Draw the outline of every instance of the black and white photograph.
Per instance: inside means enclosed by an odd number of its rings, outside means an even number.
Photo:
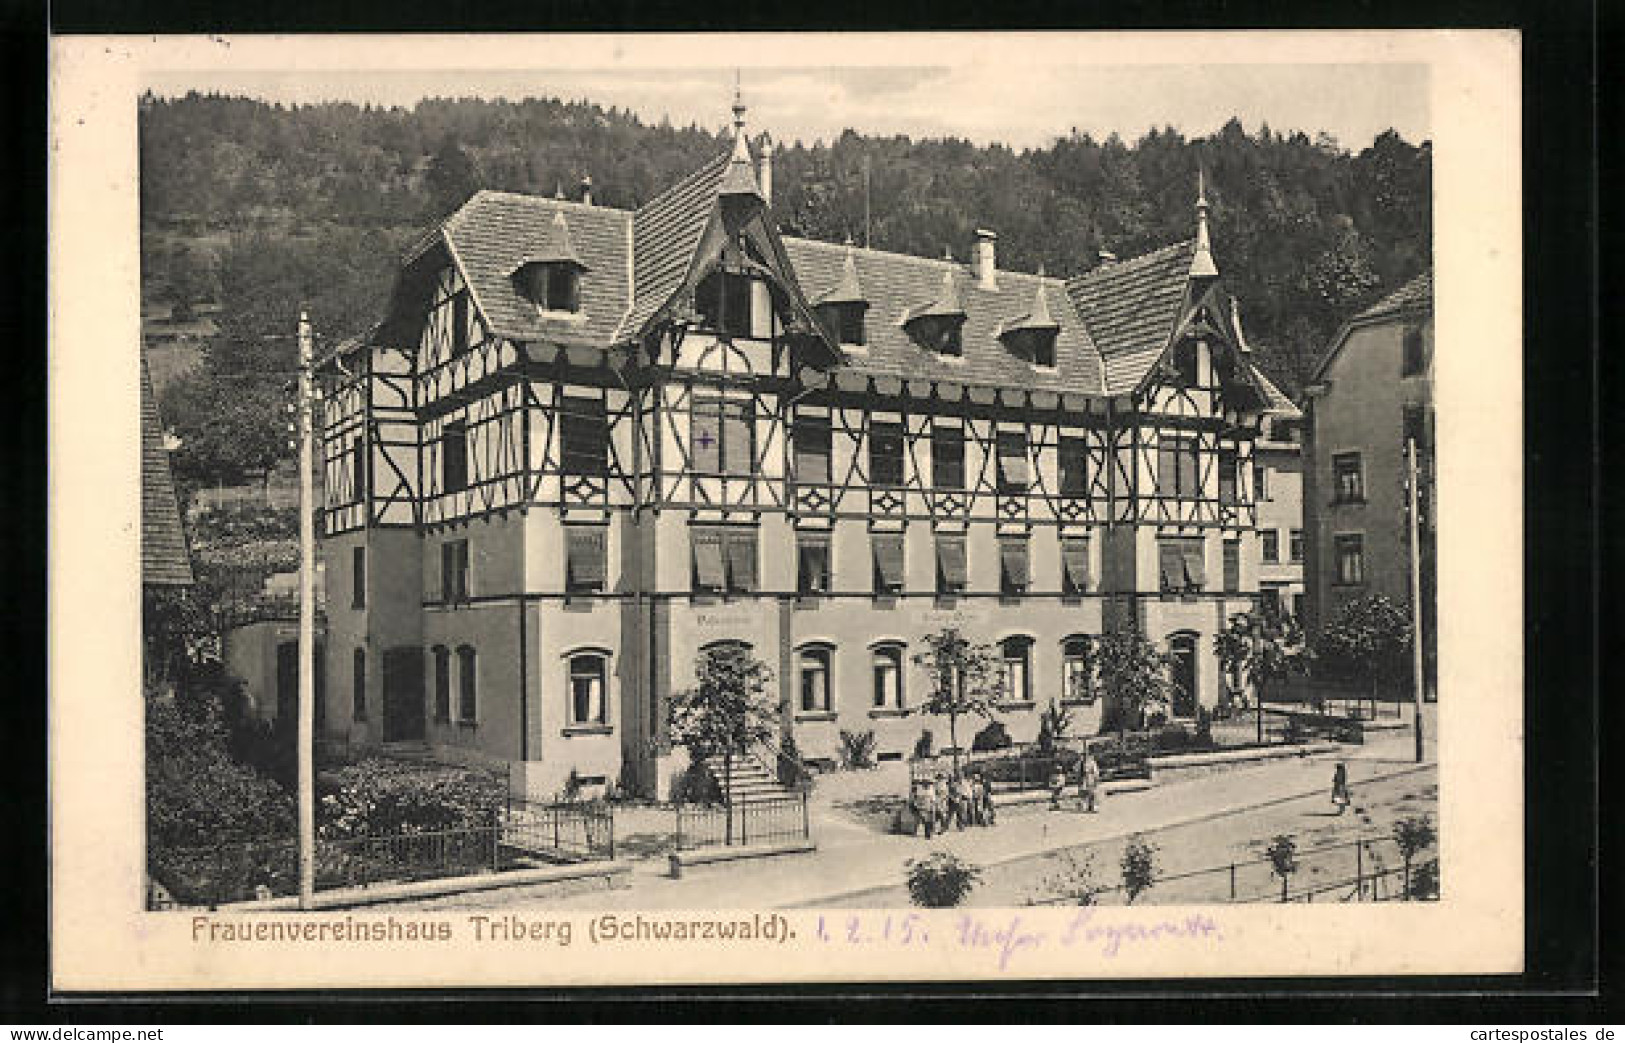
[[[515,67],[401,47],[387,67],[345,63],[343,41],[281,66],[274,50],[146,56],[131,73],[128,290],[140,335],[110,351],[139,425],[139,648],[118,702],[139,791],[101,815],[140,852],[97,876],[142,923],[181,937],[194,975],[264,924],[335,923],[331,941],[488,946],[639,948],[673,981],[715,944],[739,967],[784,948],[833,967],[940,962],[921,974],[1090,976],[1104,956],[1177,972],[1238,973],[1279,924],[1316,923],[1279,955],[1311,950],[1325,924],[1440,924],[1465,894],[1460,851],[1489,843],[1517,875],[1516,804],[1451,812],[1516,737],[1520,681],[1463,684],[1477,637],[1440,638],[1450,552],[1489,539],[1468,467],[1442,479],[1485,376],[1517,370],[1517,349],[1435,321],[1436,285],[1471,295],[1435,240],[1444,203],[1441,65],[1404,33],[1390,46],[1230,48],[1223,34],[1114,48],[1108,34],[897,37],[787,41],[694,37],[682,63],[632,38],[501,40]]]

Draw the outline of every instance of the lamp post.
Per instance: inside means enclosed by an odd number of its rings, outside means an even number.
[[[299,448],[299,527],[300,551],[298,640],[297,790],[299,837],[299,908],[313,909],[315,843],[314,839],[313,758],[314,730],[314,494],[312,474],[314,452],[312,407],[313,393],[312,361],[313,351],[311,330],[307,315],[301,311],[298,326],[298,393],[297,416]]]
[[[1409,584],[1413,631],[1412,652],[1415,758],[1419,764],[1424,758],[1423,692],[1424,682],[1422,616],[1420,580],[1420,556],[1418,505],[1418,473],[1415,438],[1409,436],[1406,441],[1406,457],[1409,547]]]

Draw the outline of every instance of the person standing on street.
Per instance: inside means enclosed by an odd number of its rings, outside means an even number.
[[[1349,791],[1346,764],[1340,761],[1335,766],[1332,782],[1331,801],[1337,809],[1337,815],[1341,815],[1351,802],[1351,796]]]
[[[1101,774],[1100,768],[1091,751],[1086,749],[1079,769],[1079,778],[1080,798],[1087,811],[1091,813],[1097,812],[1100,792]]]

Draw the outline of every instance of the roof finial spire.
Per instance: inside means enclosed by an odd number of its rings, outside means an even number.
[[[742,131],[745,123],[746,107],[742,100],[741,71],[736,67],[735,99],[732,108],[734,115],[734,124],[737,132]]]
[[[1199,163],[1198,173],[1197,230],[1196,244],[1189,274],[1191,278],[1205,278],[1216,277],[1219,273],[1212,255],[1208,222],[1209,206],[1205,192],[1205,171]]]

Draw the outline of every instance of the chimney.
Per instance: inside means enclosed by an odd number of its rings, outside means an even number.
[[[589,206],[593,206],[592,185],[592,179],[590,174],[583,176],[580,183],[580,200],[582,204]]]
[[[773,190],[772,173],[772,158],[773,142],[770,135],[765,130],[758,140],[757,180],[760,192],[765,202],[771,207]]]
[[[986,290],[997,290],[996,245],[997,233],[986,229],[976,229],[975,266],[979,288]]]

